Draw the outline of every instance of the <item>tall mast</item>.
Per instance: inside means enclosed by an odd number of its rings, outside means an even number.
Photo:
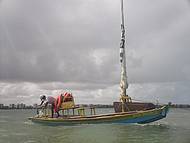
[[[126,62],[125,47],[125,33],[124,18],[124,11],[123,4],[123,0],[121,0],[121,37],[120,50],[120,54],[121,70],[121,74],[120,89],[121,90],[120,93],[121,97],[126,96],[126,90],[128,87],[127,77],[126,66]]]

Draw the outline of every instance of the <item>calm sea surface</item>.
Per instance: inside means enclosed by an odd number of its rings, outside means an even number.
[[[160,121],[149,124],[144,125],[140,125],[132,124],[134,125],[108,124],[87,125],[69,126],[50,126],[33,123],[26,118],[34,115],[35,111],[33,110],[0,110],[0,143],[171,143],[190,143],[190,109],[171,109],[169,113],[167,118]],[[99,112],[111,111],[111,109],[99,109]]]

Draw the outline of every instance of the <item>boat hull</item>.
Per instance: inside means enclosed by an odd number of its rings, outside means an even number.
[[[87,124],[98,124],[102,123],[106,124],[111,123],[123,123],[121,124],[136,123],[143,124],[152,122],[165,118],[168,112],[168,106],[163,106],[163,107],[152,109],[153,110],[140,111],[124,112],[120,113],[104,114],[100,115],[84,116],[63,117],[56,118],[42,117],[30,117],[29,120],[30,120],[37,123],[41,123],[57,125],[68,125]]]

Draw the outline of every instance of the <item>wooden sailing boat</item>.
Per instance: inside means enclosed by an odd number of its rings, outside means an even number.
[[[52,118],[47,115],[38,116],[30,117],[29,119],[34,122],[43,123],[53,124],[55,125],[60,124],[64,125],[85,124],[106,123],[138,123],[140,124],[153,122],[161,119],[166,117],[169,107],[168,105],[158,107],[151,103],[146,103],[132,102],[130,97],[126,94],[126,90],[128,87],[127,76],[126,67],[125,46],[125,30],[124,21],[123,4],[123,0],[121,0],[121,13],[122,17],[121,28],[121,38],[120,51],[121,73],[120,89],[121,89],[120,97],[120,101],[118,102],[114,102],[114,105],[115,113],[105,114],[95,115],[95,109],[91,107],[91,115],[85,115],[84,113],[85,109],[83,108],[78,108],[78,115],[74,114],[75,107],[73,105],[73,100],[72,102],[71,100],[72,104],[68,103],[63,103],[65,109],[62,110],[74,109],[73,110],[73,115],[65,115],[58,118]],[[92,109],[94,110],[93,115],[92,113]],[[68,105],[72,105],[71,107],[67,106]]]

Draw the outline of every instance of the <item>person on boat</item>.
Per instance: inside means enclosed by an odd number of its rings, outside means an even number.
[[[61,94],[59,95],[58,95],[55,101],[55,109],[54,107],[55,112],[57,112],[58,113],[64,98],[64,96],[65,95]],[[59,117],[59,114],[58,115]]]
[[[41,102],[39,106],[42,107],[43,107],[47,108],[48,104],[51,105],[51,117],[53,118],[55,107],[55,103],[56,99],[54,97],[50,96],[46,97],[45,95],[41,95],[40,98]],[[58,117],[59,117],[59,113],[56,109],[55,113],[56,112]]]

